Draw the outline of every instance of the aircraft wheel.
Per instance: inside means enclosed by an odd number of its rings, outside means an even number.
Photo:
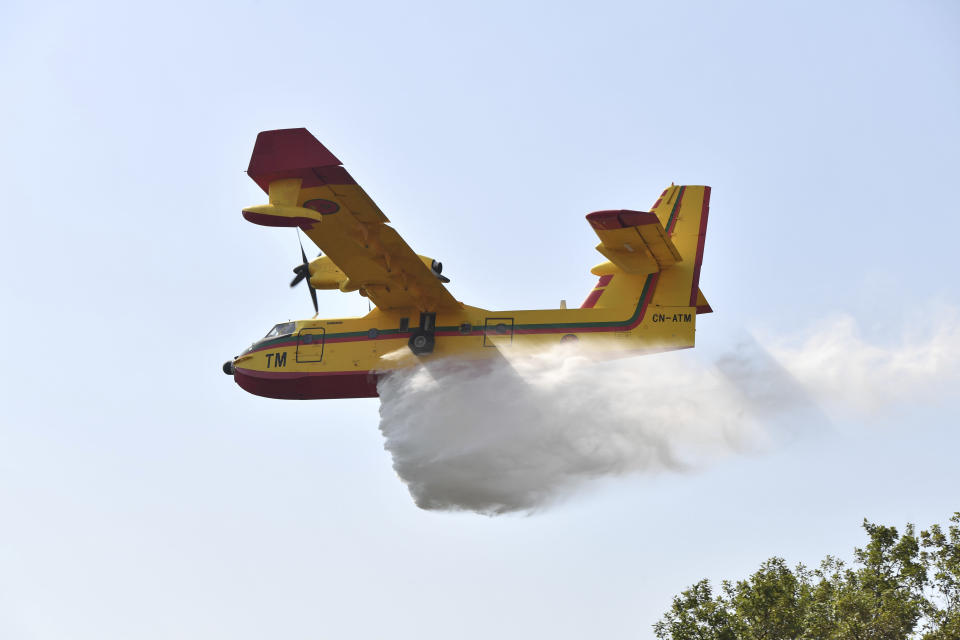
[[[435,342],[433,333],[420,329],[414,330],[408,342],[408,345],[412,352],[417,355],[429,354],[433,351]]]

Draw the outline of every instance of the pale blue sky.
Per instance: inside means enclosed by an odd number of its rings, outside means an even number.
[[[487,308],[528,308],[580,302],[594,281],[588,268],[601,260],[583,214],[605,208],[646,209],[670,181],[714,186],[701,286],[717,313],[698,322],[698,345],[715,350],[739,327],[789,336],[841,313],[852,314],[870,340],[886,341],[958,304],[956,241],[960,89],[960,11],[954,2],[919,2],[665,3],[160,3],[7,3],[0,10],[0,69],[6,90],[1,105],[0,184],[7,200],[0,246],[7,352],[0,378],[0,636],[7,638],[518,637],[645,638],[674,593],[696,580],[742,577],[773,553],[810,564],[827,553],[846,554],[861,538],[859,519],[929,524],[960,508],[956,398],[898,406],[883,418],[851,418],[833,433],[763,455],[727,459],[697,474],[613,479],[542,515],[498,518],[419,511],[392,470],[379,432],[377,400],[294,403],[246,395],[218,370],[221,363],[277,322],[310,314],[308,296],[285,286],[299,255],[292,232],[248,225],[239,210],[264,198],[244,172],[258,130],[306,126],[339,157],[417,251],[442,259],[457,298]],[[320,302],[329,317],[367,311],[361,298],[327,293]]]

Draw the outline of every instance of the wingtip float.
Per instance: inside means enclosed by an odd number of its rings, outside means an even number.
[[[663,191],[649,212],[625,210],[597,211],[586,216],[600,241],[596,248],[608,260],[591,270],[600,279],[579,309],[492,311],[459,303],[450,293],[440,262],[416,254],[392,227],[384,214],[344,168],[339,160],[305,128],[262,131],[256,141],[247,174],[268,194],[268,203],[243,209],[244,218],[259,225],[301,228],[322,251],[321,256],[298,265],[292,287],[305,280],[316,305],[316,289],[332,289],[364,295],[376,306],[365,317],[301,320],[277,324],[268,334],[222,367],[245,391],[261,396],[286,399],[377,397],[377,373],[408,366],[426,358],[453,357],[469,360],[489,357],[506,346],[543,347],[563,341],[579,341],[615,356],[694,347],[696,315],[712,311],[699,287],[711,187],[672,185]]]

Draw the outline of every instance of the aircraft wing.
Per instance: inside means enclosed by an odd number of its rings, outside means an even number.
[[[270,204],[243,209],[244,217],[255,223],[270,226],[299,226],[346,276],[339,289],[346,291],[358,290],[381,309],[412,308],[427,311],[461,307],[430,267],[426,259],[417,255],[388,223],[388,218],[343,167],[341,162],[304,128],[260,132],[258,136],[247,173],[269,196]]]

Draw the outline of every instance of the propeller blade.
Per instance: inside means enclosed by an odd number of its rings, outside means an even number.
[[[307,275],[301,265],[297,265],[299,266],[294,268],[295,277],[291,280],[290,285],[291,288],[294,287],[307,277]]]
[[[309,292],[315,312],[315,315],[319,313],[318,302],[315,288],[310,284],[309,277],[309,263],[302,244],[302,240],[298,230],[298,241],[301,250],[302,264],[294,268],[294,272],[297,274],[289,286],[293,287],[302,280],[306,279]]]
[[[298,233],[298,241],[300,246],[303,264],[307,265],[308,263],[309,265],[308,260],[303,247],[302,245],[302,241]]]
[[[318,303],[315,289],[308,281],[308,285],[309,291],[315,312],[315,315],[319,313],[318,307]]]

